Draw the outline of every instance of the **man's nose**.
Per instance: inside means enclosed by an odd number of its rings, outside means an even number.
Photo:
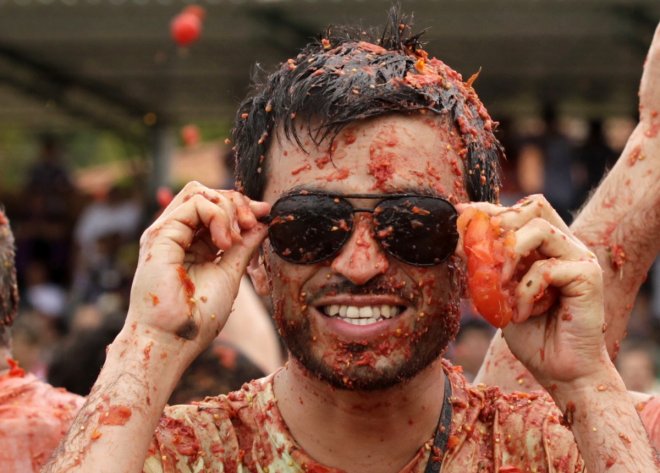
[[[370,216],[363,214],[357,214],[354,223],[354,231],[349,240],[332,262],[331,267],[334,272],[342,275],[356,285],[364,284],[377,275],[383,274],[389,269],[389,262],[387,256],[373,236],[372,221]]]

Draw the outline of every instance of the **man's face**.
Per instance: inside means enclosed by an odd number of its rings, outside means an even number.
[[[404,263],[384,252],[373,233],[372,213],[355,213],[353,232],[348,241],[335,256],[319,263],[308,265],[291,264],[278,257],[266,242],[264,260],[268,275],[276,325],[293,357],[311,372],[336,387],[350,389],[378,389],[392,386],[415,375],[438,357],[458,331],[458,305],[460,294],[461,265],[454,255],[438,266],[418,267]],[[463,184],[462,163],[459,153],[463,143],[444,118],[426,115],[392,115],[351,124],[338,135],[330,149],[327,141],[316,147],[301,128],[299,132],[305,151],[281,134],[273,138],[268,157],[268,176],[264,200],[273,203],[287,191],[303,189],[343,194],[431,193],[454,202],[467,200]],[[378,203],[377,199],[349,199],[354,207],[371,208]],[[350,315],[357,312],[372,314],[370,323],[357,325]]]

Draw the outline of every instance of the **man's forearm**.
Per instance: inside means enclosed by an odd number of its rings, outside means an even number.
[[[603,271],[604,286],[608,288],[605,294],[606,323],[605,338],[610,356],[615,357],[621,340],[625,335],[628,319],[638,291],[660,249],[660,170],[660,138],[647,136],[649,124],[638,124],[623,153],[612,170],[577,217],[571,228],[575,235],[583,241],[597,255]]]
[[[144,459],[158,421],[169,396],[178,379],[179,374],[176,361],[172,359],[172,345],[165,350],[162,343],[157,344],[146,334],[138,334],[136,329],[125,328],[109,347],[106,362],[93,389],[66,436],[43,471],[47,473],[62,472],[134,472],[142,470]],[[171,344],[176,344],[174,337]]]
[[[590,473],[633,473],[658,471],[659,464],[648,437],[637,412],[623,383],[612,364],[608,362],[608,367],[600,375],[596,375],[591,379],[576,385],[557,387],[553,386],[549,389],[556,403],[564,414],[564,423],[571,428],[581,454]]]

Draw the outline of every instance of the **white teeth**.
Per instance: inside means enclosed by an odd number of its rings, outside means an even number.
[[[369,306],[359,307],[359,314],[360,318],[371,318],[372,316],[372,308]]]
[[[360,315],[360,310],[358,307],[354,306],[348,306],[346,312],[346,317],[353,318],[358,318]]]
[[[323,307],[323,312],[327,315],[333,317],[338,316],[347,322],[357,325],[366,325],[399,315],[400,307],[393,305],[369,306],[360,306],[331,304]]]

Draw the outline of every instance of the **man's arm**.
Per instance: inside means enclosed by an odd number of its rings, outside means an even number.
[[[615,358],[620,341],[624,338],[631,309],[639,289],[660,249],[660,173],[660,25],[656,30],[645,65],[640,88],[640,121],[628,141],[620,158],[572,224],[571,229],[597,256],[603,270],[605,308],[605,339],[610,356]],[[513,357],[499,331],[492,342],[475,382],[497,385],[506,390],[531,390],[540,388],[531,374]]]
[[[92,391],[70,430],[44,472],[119,472],[140,471],[155,428],[167,401],[180,376],[192,360],[208,346],[225,324],[246,266],[254,250],[264,238],[266,227],[255,220],[268,212],[268,204],[254,202],[235,192],[210,190],[197,183],[188,184],[142,237],[139,262],[132,287],[130,305],[125,326],[114,342],[109,346],[106,362]]]
[[[604,320],[602,271],[594,254],[570,232],[542,196],[534,196],[510,208],[485,203],[469,204],[497,218],[499,227],[514,234],[512,239],[507,232],[500,237],[508,242],[505,267],[515,268],[522,259],[534,251],[540,256],[523,274],[514,273],[510,278],[515,287],[515,309],[510,323],[501,330],[511,351],[547,391],[564,414],[565,423],[570,427],[589,472],[657,472],[653,450],[635,407],[607,352],[602,328]],[[559,296],[553,308],[539,314],[539,307],[544,304],[543,296],[552,288]]]

